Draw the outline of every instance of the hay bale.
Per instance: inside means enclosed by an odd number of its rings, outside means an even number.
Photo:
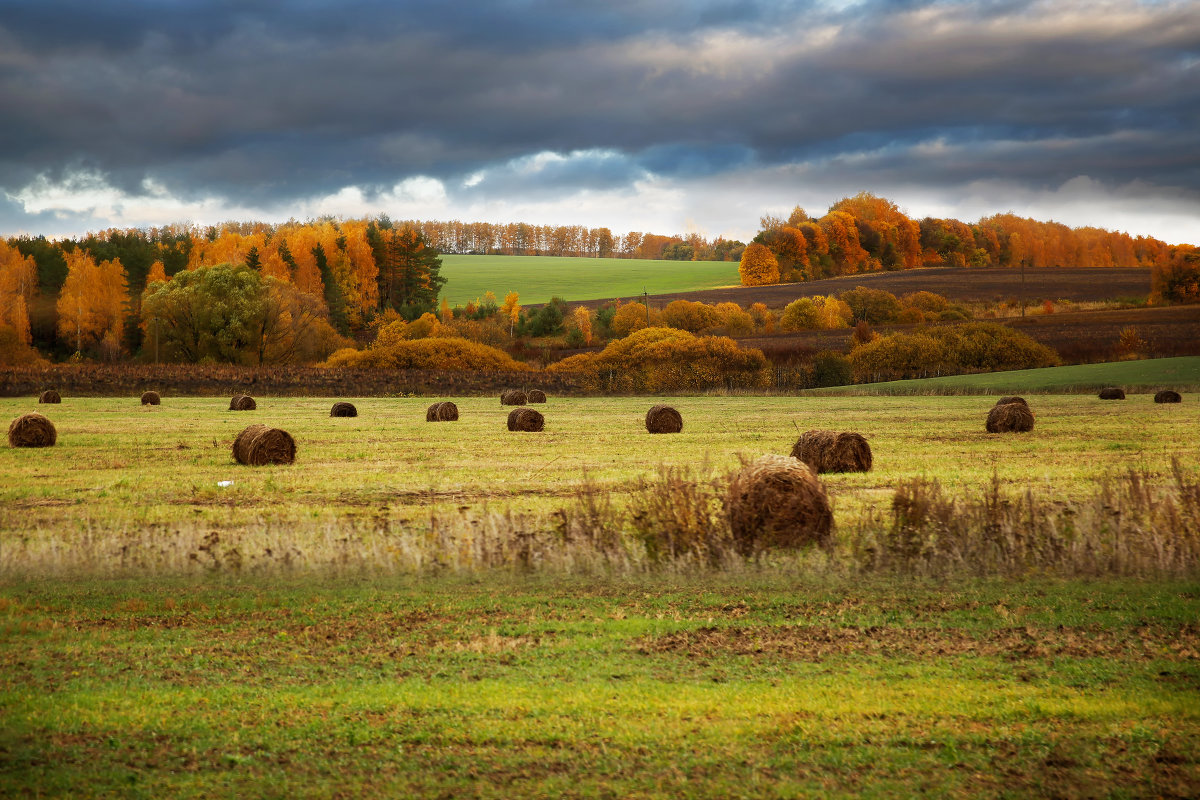
[[[1024,398],[1017,396],[1006,396],[1000,398],[996,403],[997,406],[1006,404],[1015,403],[1028,406],[1027,402]]]
[[[357,409],[353,404],[343,401],[338,401],[333,404],[330,414],[331,417],[357,417]]]
[[[865,437],[855,432],[843,432],[838,434],[834,442],[825,452],[819,472],[843,473],[848,472],[867,472],[871,470],[873,462],[872,452],[869,444]]]
[[[61,403],[61,395],[55,390],[45,390],[39,396],[39,404],[57,404]]]
[[[833,446],[837,439],[837,432],[830,430],[813,429],[803,433],[794,445],[790,455],[804,463],[817,474],[822,471],[826,452]]]
[[[1107,387],[1100,390],[1098,397],[1101,399],[1110,400],[1125,400],[1125,393],[1121,388],[1115,387]]]
[[[229,410],[234,411],[247,411],[256,409],[256,402],[251,396],[245,395],[237,395],[232,398],[230,403]]]
[[[537,389],[532,389],[527,394],[527,399],[529,404],[540,403],[546,403],[547,398],[545,393],[541,390]]]
[[[141,397],[141,405],[161,405],[161,397],[157,391],[145,391]]]
[[[525,405],[528,401],[527,395],[524,391],[515,389],[508,389],[501,394],[500,401],[502,405],[510,405],[521,406]]]
[[[675,408],[660,404],[651,407],[647,413],[645,420],[646,429],[651,433],[677,433],[681,432],[683,424],[681,415]]]
[[[523,407],[515,409],[509,413],[507,423],[508,431],[533,432],[541,432],[544,428],[544,418],[542,414],[535,410]]]
[[[795,548],[815,544],[827,547],[832,544],[833,517],[830,503],[824,487],[812,469],[796,458],[778,455],[765,455],[748,464],[733,477],[730,484],[727,506],[735,546],[742,555],[748,556],[767,548]]]
[[[43,415],[38,413],[27,413],[13,420],[8,430],[8,444],[13,447],[46,447],[53,446],[56,442],[57,436],[55,427],[51,421]]]
[[[255,424],[246,428],[238,435],[233,444],[232,451],[234,459],[241,464],[256,466],[272,464],[291,464],[295,461],[296,448],[295,441],[286,431],[261,424]]]
[[[1154,395],[1154,402],[1162,404],[1165,403],[1182,403],[1182,398],[1180,393],[1170,390],[1161,390]]]
[[[433,404],[427,409],[426,422],[456,421],[459,419],[458,409],[455,403],[448,401],[442,401]]]
[[[1027,405],[1015,403],[994,406],[990,411],[986,421],[986,429],[988,433],[1021,432],[1027,432],[1032,430],[1034,426],[1034,415]]]

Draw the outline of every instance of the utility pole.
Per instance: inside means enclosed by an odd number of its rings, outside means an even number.
[[[648,298],[648,293],[644,285],[644,299],[645,301],[647,318],[646,323],[647,327],[650,327],[650,308]]]
[[[159,319],[156,315],[154,318],[155,336],[155,364],[159,364]]]
[[[1026,294],[1025,271],[1027,259],[1023,258],[1021,260],[1021,317],[1025,318],[1026,302]]]

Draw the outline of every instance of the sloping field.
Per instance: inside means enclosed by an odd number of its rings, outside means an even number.
[[[738,265],[733,262],[687,262],[656,260],[515,256],[444,255],[441,273],[448,280],[441,294],[452,305],[464,305],[491,290],[501,302],[507,292],[518,291],[522,305],[544,303],[556,296],[573,301],[596,299],[628,298],[647,292],[653,294],[702,290],[739,284]]]

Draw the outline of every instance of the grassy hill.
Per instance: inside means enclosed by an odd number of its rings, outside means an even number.
[[[1200,356],[1091,364],[912,380],[896,381],[826,389],[810,390],[810,394],[900,395],[917,394],[1062,393],[1093,390],[1105,386],[1119,386],[1128,391],[1153,391],[1164,388],[1191,391],[1200,390]]]
[[[452,305],[464,305],[491,290],[501,302],[507,292],[518,291],[522,304],[543,303],[556,296],[573,301],[618,297],[628,299],[647,291],[650,295],[717,288],[739,284],[738,266],[736,262],[687,262],[631,259],[609,259],[531,256],[443,255],[442,275],[448,280],[441,294]]]

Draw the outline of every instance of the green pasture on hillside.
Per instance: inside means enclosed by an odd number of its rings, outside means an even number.
[[[1161,389],[1174,389],[1178,391],[1195,391],[1200,388],[1200,357],[1192,356],[1079,365],[911,380],[907,380],[810,390],[805,394],[816,395],[852,393],[858,395],[906,395],[1040,393],[1086,392],[1109,386],[1121,387],[1127,392],[1154,392]]]
[[[441,275],[448,279],[440,295],[454,307],[483,297],[490,290],[501,303],[508,292],[517,291],[522,304],[543,303],[557,296],[569,301],[617,298],[628,300],[647,292],[651,295],[725,287],[739,284],[738,264],[734,262],[687,262],[663,260],[524,256],[442,255]]]

